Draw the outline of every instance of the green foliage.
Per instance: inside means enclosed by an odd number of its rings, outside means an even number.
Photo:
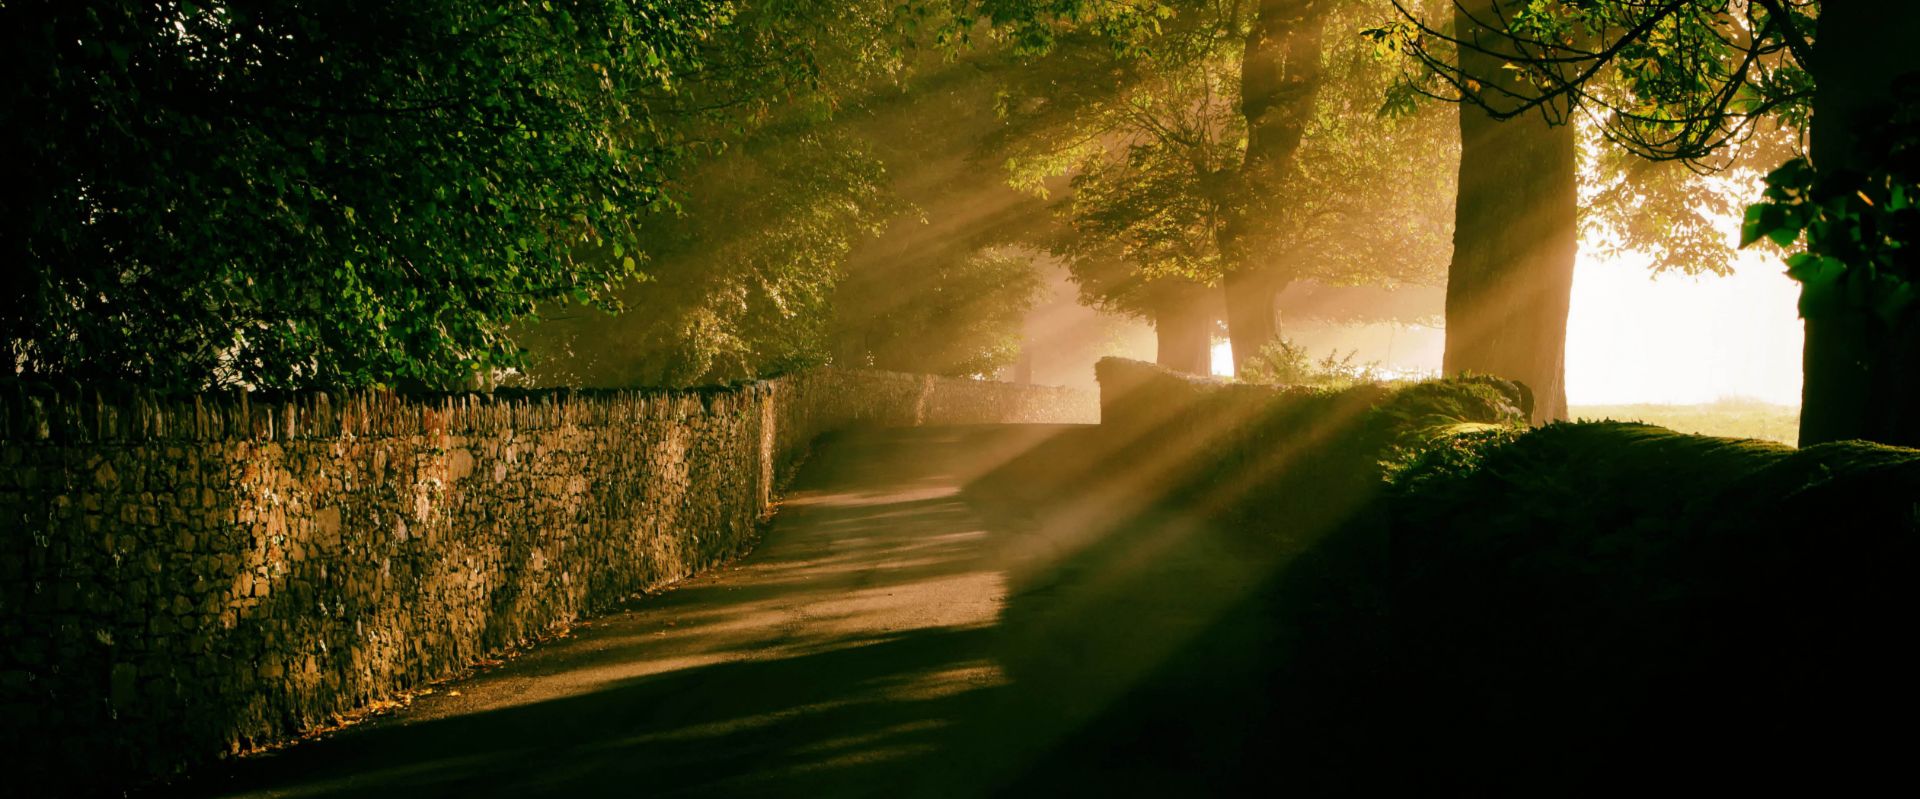
[[[1427,113],[1386,121],[1371,114],[1372,102],[1393,77],[1362,43],[1349,37],[1329,38],[1322,57],[1325,80],[1310,101],[1296,168],[1256,192],[1235,191],[1235,179],[1246,159],[1247,124],[1240,96],[1242,62],[1255,4],[1173,3],[1145,37],[1121,40],[1093,25],[1065,25],[1049,49],[1010,74],[999,107],[1008,127],[990,152],[1008,165],[1010,184],[1038,193],[1069,189],[1045,246],[1067,260],[1089,304],[1134,315],[1150,315],[1166,296],[1217,283],[1227,265],[1220,243],[1232,218],[1254,221],[1237,246],[1252,256],[1252,267],[1333,285],[1435,282],[1445,267],[1449,243],[1446,221],[1452,214],[1454,129],[1446,114]],[[1356,4],[1338,3],[1316,8],[1335,30],[1359,18]]]
[[[1041,282],[1030,257],[1016,252],[986,251],[934,263],[929,271],[896,277],[889,302],[879,302],[880,312],[860,321],[859,339],[865,343],[871,361],[860,366],[957,376],[985,376],[1013,363],[1020,355],[1022,324],[1039,297]]]
[[[1322,55],[1323,74],[1296,157],[1297,168],[1282,176],[1265,199],[1255,198],[1254,227],[1246,244],[1256,264],[1290,278],[1338,286],[1442,285],[1452,250],[1452,222],[1457,194],[1458,132],[1456,117],[1446,109],[1427,106],[1407,115],[1384,119],[1374,111],[1379,97],[1395,82],[1395,72],[1358,36],[1328,35]],[[1369,2],[1340,2],[1319,6],[1329,33],[1352,31],[1376,9]]]
[[[741,231],[767,248],[713,278],[682,280],[687,222],[708,232],[779,216],[780,191],[737,216],[700,195],[719,196],[697,161],[759,140],[833,136],[817,130],[845,99],[902,73],[901,9],[891,0],[559,0],[295,3],[278,0],[184,4],[127,0],[67,4],[31,0],[4,8],[7,53],[19,66],[7,108],[45,110],[7,118],[8,182],[30,201],[8,211],[8,242],[31,276],[13,288],[0,318],[17,372],[131,380],[162,388],[385,384],[454,386],[529,366],[518,339],[536,313],[583,317],[616,310],[648,279],[642,309],[676,325],[668,336],[704,336],[677,372],[729,372],[729,363],[818,361],[824,349],[823,285],[807,285],[824,257],[847,250],[835,220],[872,211],[857,145],[839,156],[801,159],[845,178],[787,175],[774,178],[824,192],[814,213],[791,212],[789,230]],[[535,333],[525,343],[549,353],[558,337]],[[792,263],[773,264],[779,246],[793,248]],[[939,2],[909,4],[940,19]]]
[[[889,187],[885,167],[859,139],[837,134],[813,133],[756,141],[709,162],[688,177],[703,190],[689,195],[678,214],[647,214],[636,217],[638,235],[649,258],[647,279],[622,287],[617,295],[626,312],[610,316],[591,307],[557,304],[543,308],[544,321],[518,333],[533,353],[526,380],[543,385],[680,386],[737,381],[824,363],[828,359],[834,295],[855,243],[873,236],[903,208]]]
[[[1610,506],[1602,515],[1579,522],[1592,533],[1606,536],[1609,521],[1668,506],[1693,502],[1751,475],[1793,450],[1778,443],[1688,436],[1645,424],[1613,422],[1579,422],[1550,425],[1469,456],[1464,467],[1456,457],[1443,452],[1429,459],[1424,453],[1395,479],[1406,513],[1416,517],[1443,516],[1465,510],[1474,498],[1491,503],[1494,492],[1512,492],[1493,504],[1507,520],[1553,518],[1569,512],[1570,506]],[[1525,534],[1512,527],[1475,533],[1475,537],[1500,537]]]
[[[1095,365],[1101,391],[1103,434],[1151,456],[1152,467],[1174,473],[1158,488],[1173,496],[1198,496],[1211,506],[1264,524],[1286,519],[1282,537],[1346,523],[1383,488],[1382,477],[1392,480],[1431,448],[1453,448],[1460,459],[1473,455],[1477,443],[1508,439],[1528,420],[1532,401],[1521,384],[1492,377],[1466,376],[1401,385],[1359,383],[1341,386],[1263,386],[1193,377],[1150,364],[1107,357]]]
[[[986,147],[987,156],[1006,163],[1009,185],[1044,196],[1064,182],[1069,195],[1057,207],[1056,225],[1038,233],[1034,243],[1066,261],[1088,305],[1145,318],[1218,279],[1220,264],[1215,238],[1222,220],[1220,177],[1238,161],[1244,125],[1231,101],[1237,72],[1230,70],[1231,22],[1189,3],[1151,29],[1112,25],[1106,13],[1126,18],[1136,10],[1120,4],[1057,24],[1061,31],[1046,50],[1025,60],[1004,76],[997,109],[1006,126]]]
[[[1481,46],[1507,56],[1499,75],[1468,74],[1459,67],[1453,5],[1401,1],[1398,19],[1362,31],[1380,55],[1412,67],[1387,93],[1382,112],[1396,116],[1419,108],[1421,98],[1436,97],[1479,105],[1501,117],[1537,112],[1558,123],[1581,125],[1583,145],[1581,218],[1584,239],[1606,255],[1645,255],[1656,272],[1725,274],[1732,266],[1735,248],[1719,228],[1758,189],[1762,170],[1799,152],[1808,119],[1812,83],[1789,42],[1814,28],[1805,0],[1782,0],[1788,16],[1776,21],[1766,3],[1712,0],[1648,3],[1602,0],[1578,4],[1503,0],[1497,5],[1508,24],[1508,35],[1484,34]],[[1678,159],[1685,164],[1648,163]]]
[[[550,2],[209,2],[200,4],[106,0],[81,4],[28,1],[7,3],[1,28],[10,65],[4,139],[8,151],[5,241],[22,278],[10,284],[0,320],[14,368],[27,374],[127,380],[157,387],[348,385],[406,382],[452,385],[519,358],[504,325],[556,295],[602,304],[636,266],[634,212],[660,200],[664,167],[684,155],[683,145],[661,129],[652,104],[671,97],[681,73],[700,69],[702,43],[731,22],[733,6],[719,0],[554,0]]]
[[[1524,430],[1531,413],[1532,397],[1523,385],[1489,376],[1460,376],[1444,380],[1419,382],[1399,389],[1371,413],[1367,423],[1378,464],[1388,482],[1398,482],[1409,469],[1432,457],[1436,467],[1461,468],[1476,462],[1480,452]]]
[[[1857,145],[1869,155],[1861,161],[1875,165],[1871,172],[1814,168],[1806,159],[1796,157],[1768,175],[1764,200],[1748,208],[1742,231],[1743,246],[1765,241],[1788,248],[1804,240],[1804,249],[1787,258],[1788,275],[1802,284],[1800,315],[1810,318],[1863,313],[1893,327],[1915,317],[1920,290],[1920,178],[1920,78],[1909,76],[1898,83],[1896,109],[1883,123],[1860,132]]]
[[[1532,407],[1532,397],[1523,384],[1495,377],[1480,375],[1464,375],[1438,380],[1425,380],[1396,390],[1393,402],[1381,407],[1381,418],[1386,425],[1397,430],[1415,430],[1473,422],[1510,423],[1527,419]]]
[[[1243,466],[1261,474],[1234,478],[1319,485],[1291,497],[1278,488],[1257,493],[1263,503],[1316,504],[1330,485],[1362,494],[1378,489],[1382,479],[1399,484],[1423,464],[1451,473],[1478,463],[1482,452],[1522,434],[1532,411],[1532,397],[1522,384],[1494,377],[1471,375],[1399,385],[1351,381],[1327,385],[1255,385],[1191,377],[1153,365],[1107,357],[1095,365],[1102,392],[1102,424],[1125,435],[1141,435],[1150,449],[1175,446],[1170,439],[1200,435],[1199,441],[1180,441],[1180,446],[1200,446],[1206,453],[1191,482],[1208,488]],[[1314,457],[1304,461],[1295,447],[1312,449]],[[1330,511],[1335,505],[1321,505],[1316,512]]]
[[[526,379],[542,384],[683,385],[737,381],[829,362],[924,371],[975,374],[1011,357],[1030,275],[1002,257],[978,257],[1014,238],[1013,225],[976,226],[975,217],[994,202],[1024,200],[964,157],[995,121],[976,112],[991,104],[991,72],[1006,56],[992,44],[953,54],[934,49],[887,52],[864,39],[889,41],[887,14],[870,4],[825,4],[825,30],[810,34],[824,85],[811,91],[834,106],[831,116],[788,112],[728,140],[729,150],[692,169],[675,170],[670,183],[684,199],[676,213],[639,215],[647,279],[618,292],[627,312],[614,317],[573,306],[545,306],[546,320],[519,333],[533,352]]]
[[[944,22],[936,27],[940,44],[968,43],[976,28],[981,26],[1010,45],[1014,52],[1026,55],[1048,54],[1066,36],[1078,31],[1089,31],[1123,50],[1142,47],[1161,30],[1162,23],[1175,15],[1180,3],[1155,0],[946,0]],[[906,4],[901,11],[924,18],[932,17],[938,4]]]
[[[1354,364],[1357,351],[1350,351],[1344,355],[1334,350],[1316,362],[1304,348],[1282,337],[1270,342],[1252,357],[1241,363],[1236,378],[1243,383],[1275,385],[1341,386],[1377,382],[1376,364]]]
[[[1483,467],[1491,451],[1509,444],[1525,433],[1524,425],[1495,426],[1478,423],[1462,423],[1424,429],[1422,435],[1413,438],[1382,461],[1386,480],[1406,492],[1415,493],[1434,490],[1430,487],[1458,479]]]
[[[1812,0],[1714,0],[1553,2],[1546,0],[1490,0],[1457,8],[1477,10],[1483,21],[1504,20],[1504,32],[1478,31],[1473,43],[1463,45],[1455,24],[1456,4],[1393,0],[1395,18],[1361,31],[1377,52],[1410,65],[1399,84],[1387,94],[1383,112],[1400,113],[1414,107],[1419,96],[1474,104],[1501,118],[1539,112],[1555,123],[1570,123],[1577,112],[1595,121],[1608,139],[1643,158],[1688,160],[1709,166],[1727,147],[1745,141],[1765,118],[1797,131],[1806,128],[1813,86],[1806,70],[1806,51],[1815,20]],[[1500,56],[1499,74],[1473,74],[1461,67],[1458,55],[1462,45]]]
[[[1275,339],[1262,347],[1260,351],[1239,364],[1235,378],[1241,382],[1257,384],[1282,385],[1294,385],[1310,383],[1314,374],[1312,361],[1304,346],[1297,345],[1283,337]],[[1328,353],[1329,362],[1333,359],[1335,353]]]
[[[1764,127],[1738,147],[1730,147],[1715,159],[1720,169],[1707,174],[1673,161],[1650,161],[1623,148],[1607,146],[1593,126],[1582,124],[1580,223],[1583,249],[1609,257],[1642,256],[1656,273],[1729,274],[1738,254],[1738,240],[1724,232],[1727,222],[1738,217],[1747,202],[1761,191],[1765,167],[1799,154],[1801,142],[1785,127]]]
[[[1111,160],[1097,156],[1081,163],[1071,182],[1072,192],[1063,207],[1063,226],[1049,248],[1065,260],[1085,300],[1096,307],[1149,317],[1173,295],[1195,285],[1213,285],[1220,279],[1221,265],[1215,237],[1222,219],[1216,198],[1209,196],[1192,166],[1193,149],[1148,142],[1131,146],[1123,158]]]

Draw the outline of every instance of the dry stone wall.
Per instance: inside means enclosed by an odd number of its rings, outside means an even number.
[[[409,398],[383,393],[311,394],[266,401],[243,395],[174,399],[21,388],[0,399],[0,731],[0,751],[28,775],[124,780],[281,738],[460,670],[742,552],[777,486],[817,436],[846,426],[1095,421],[1097,401],[1087,392],[891,373],[821,370],[731,389],[689,392],[554,392]]]

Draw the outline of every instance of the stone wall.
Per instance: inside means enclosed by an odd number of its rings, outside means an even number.
[[[537,392],[409,398],[386,393],[308,394],[268,400],[242,395],[173,398],[16,388],[0,399],[0,685],[0,751],[27,773],[119,779],[169,771],[193,760],[271,742],[451,674],[744,551],[781,480],[819,434],[855,424],[889,425],[1093,421],[1098,409],[1088,392],[888,373],[821,370],[731,389],[688,392]]]

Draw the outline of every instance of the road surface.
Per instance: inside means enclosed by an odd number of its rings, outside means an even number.
[[[853,795],[938,796],[1161,790],[1177,794],[1230,779],[1241,754],[1221,745],[1255,704],[1191,698],[1192,689],[1222,679],[1212,664],[1181,665],[1188,643],[1227,613],[1258,576],[1248,560],[1188,522],[1140,507],[1139,487],[1106,481],[1097,490],[1059,477],[1098,466],[1047,453],[1074,451],[1060,442],[1096,434],[1091,427],[987,426],[883,430],[846,434],[824,442],[802,471],[752,555],[590,623],[501,666],[439,687],[401,710],[287,749],[208,767],[160,793],[195,796]]]

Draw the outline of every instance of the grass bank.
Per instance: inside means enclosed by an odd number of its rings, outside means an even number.
[[[1702,404],[1644,404],[1574,405],[1570,407],[1570,416],[1577,420],[1642,422],[1684,433],[1722,437],[1759,439],[1791,444],[1797,442],[1799,408],[1743,398],[1729,398]]]

